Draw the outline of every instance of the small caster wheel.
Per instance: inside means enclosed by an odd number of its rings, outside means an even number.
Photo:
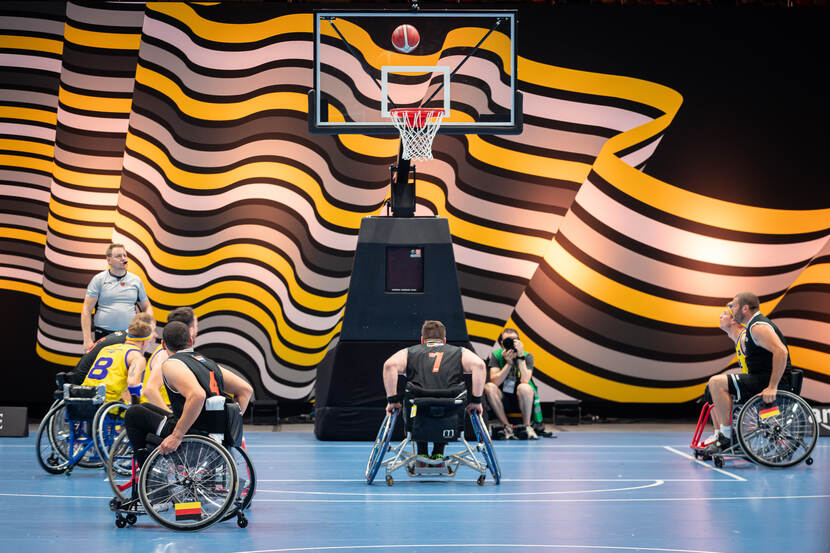
[[[109,505],[110,509],[113,511],[117,510],[119,508],[121,504],[120,500],[116,497],[114,497],[110,500]]]
[[[713,458],[715,466],[718,468],[722,468],[723,466],[723,459],[719,457],[715,458]]]
[[[239,528],[246,528],[248,525],[248,521],[247,517],[246,517],[240,513],[239,513],[237,517],[237,524]]]
[[[807,465],[811,465],[813,464],[813,460],[812,457],[808,457],[805,461],[805,462]]]
[[[65,476],[71,476],[74,466],[70,466],[69,469],[68,467],[64,473]]]
[[[117,528],[125,528],[125,527],[127,523],[125,519],[122,516],[118,515],[115,520],[115,524]]]
[[[695,460],[696,459],[700,459],[704,456],[703,455],[699,450],[695,450],[694,453]]]
[[[386,478],[386,482],[388,486],[393,486],[394,482],[393,478],[391,475],[387,475]]]
[[[137,521],[137,516],[131,513],[126,515],[125,519],[127,524],[130,525],[134,525]]]
[[[477,479],[477,481],[476,481],[479,486],[483,486],[485,482],[485,475],[481,474]]]

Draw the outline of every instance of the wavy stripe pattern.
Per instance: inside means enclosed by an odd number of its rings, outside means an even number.
[[[176,305],[193,305],[200,318],[200,349],[246,374],[261,393],[297,400],[312,395],[316,365],[338,338],[360,218],[380,213],[387,194],[388,168],[398,150],[397,138],[308,135],[306,93],[311,83],[312,15],[284,13],[278,4],[191,5],[177,3],[70,5],[61,13],[4,18],[0,69],[7,74],[26,74],[0,100],[3,134],[0,287],[43,295],[37,350],[48,361],[71,364],[79,349],[78,315],[86,283],[101,266],[102,246],[113,239],[124,242],[161,322]],[[764,209],[715,200],[649,177],[643,171],[683,101],[677,91],[638,79],[564,69],[520,57],[516,70],[524,100],[524,133],[516,136],[437,136],[434,161],[419,164],[417,215],[437,214],[450,220],[469,334],[477,351],[484,356],[505,324],[519,328],[536,360],[544,399],[571,397],[612,402],[685,403],[699,396],[707,377],[735,366],[732,348],[716,325],[721,308],[738,290],[755,290],[789,339],[794,364],[808,372],[803,394],[812,399],[830,401],[827,336],[830,325],[830,212]],[[343,97],[331,103],[374,105],[376,92],[349,56],[331,52],[327,78],[342,82]],[[504,79],[500,60],[484,50],[469,62],[496,83]],[[483,110],[477,88],[470,86],[458,116]],[[374,43],[356,40],[367,53]]]
[[[63,46],[64,10],[62,6],[19,2],[0,5],[0,113],[0,240],[0,288],[39,296],[43,279],[48,207],[50,198],[50,183],[54,156],[59,79]]]

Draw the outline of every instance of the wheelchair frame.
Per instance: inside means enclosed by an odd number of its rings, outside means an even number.
[[[100,468],[104,466],[104,460],[98,455],[97,437],[94,430],[93,420],[98,413],[91,417],[71,417],[68,407],[104,404],[105,387],[98,386],[93,397],[70,397],[71,384],[65,384],[61,400],[57,398],[39,426],[36,441],[37,460],[43,469],[52,474],[70,474],[76,465],[85,468]],[[65,431],[57,425],[65,423]]]
[[[764,466],[781,468],[793,466],[803,461],[810,466],[813,462],[811,453],[817,443],[819,434],[818,423],[809,404],[798,395],[779,388],[774,406],[767,409],[776,409],[776,413],[762,409],[765,404],[760,393],[754,396],[741,405],[734,405],[732,413],[734,444],[722,452],[710,455],[716,467],[721,468],[725,460],[743,458]],[[704,444],[701,438],[711,413],[713,405],[707,402],[703,405],[690,446],[696,459],[708,460]]]
[[[226,447],[210,437],[197,434],[185,435],[182,442],[199,442],[217,451],[233,474],[234,496],[228,494],[220,508],[210,515],[193,524],[182,524],[165,519],[160,510],[155,509],[150,498],[157,490],[148,490],[147,478],[137,469],[132,450],[124,430],[113,443],[112,453],[107,462],[108,481],[116,495],[110,502],[110,509],[115,512],[115,525],[120,528],[135,524],[139,515],[147,514],[164,526],[175,530],[190,531],[206,528],[217,522],[236,518],[238,527],[245,528],[249,523],[244,513],[251,505],[256,489],[256,470],[244,447],[236,446]],[[179,474],[179,470],[167,471],[168,475],[175,473],[176,482],[166,482],[164,486],[199,487],[196,483],[190,483],[188,479],[195,480],[190,473],[190,467],[185,467],[184,463],[176,463],[178,469],[184,467],[186,474]],[[158,472],[152,464],[160,457],[166,457],[154,449],[145,462],[145,473]],[[168,455],[175,455],[179,450]],[[138,486],[133,493],[133,486]]]
[[[391,437],[400,409],[395,409],[391,414],[387,413],[382,423],[368,460],[365,475],[367,484],[372,484],[381,466],[386,466],[385,482],[391,487],[394,483],[393,472],[403,467],[410,477],[451,477],[456,475],[459,466],[465,465],[480,473],[476,483],[483,486],[488,469],[497,485],[501,482],[501,470],[488,432],[480,413],[471,414],[470,418],[477,442],[473,447],[468,443],[462,432],[458,439],[463,447],[460,452],[446,455],[441,460],[435,460],[416,454],[416,441],[409,430],[403,441],[397,445],[390,446]],[[476,452],[482,452],[486,459],[480,460]],[[385,454],[390,452],[392,456],[384,460]],[[421,462],[425,466],[417,466]],[[406,446],[410,447],[409,453]]]

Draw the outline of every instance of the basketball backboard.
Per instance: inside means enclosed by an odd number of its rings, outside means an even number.
[[[516,64],[516,42],[517,16],[515,11],[415,11],[379,11],[315,11],[314,18],[313,90],[309,93],[309,124],[311,132],[337,134],[376,134],[397,133],[389,114],[390,108],[441,108],[445,113],[439,132],[446,134],[514,134],[522,131],[521,95],[517,91]],[[406,53],[393,46],[392,34],[402,25],[414,27],[419,37],[416,48]]]

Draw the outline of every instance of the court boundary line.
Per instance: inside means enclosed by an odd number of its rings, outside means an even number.
[[[686,453],[673,448],[672,446],[662,446],[667,450],[673,453],[691,460],[698,464],[714,471],[728,476],[738,481],[747,482],[747,479],[720,468],[712,466]]]

